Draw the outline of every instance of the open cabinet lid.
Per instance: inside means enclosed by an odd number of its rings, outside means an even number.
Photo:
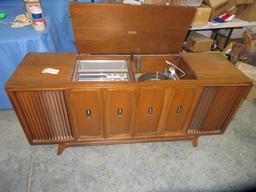
[[[98,54],[172,54],[180,52],[188,29],[189,28],[196,10],[194,7],[181,7],[158,5],[138,5],[116,4],[102,4],[80,3],[70,3],[70,9],[74,34],[76,46],[79,53]]]

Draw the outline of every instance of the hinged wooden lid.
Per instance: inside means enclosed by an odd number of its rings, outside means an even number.
[[[80,3],[71,3],[70,8],[76,46],[79,53],[100,54],[170,54],[179,53],[181,50],[183,42],[196,10],[194,7],[180,7],[160,5],[140,5],[114,4],[102,4]]]

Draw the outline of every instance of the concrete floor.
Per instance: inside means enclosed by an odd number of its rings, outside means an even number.
[[[149,192],[190,191],[241,191],[256,188],[256,106],[248,101],[245,101],[223,136],[209,136],[200,138],[198,148],[192,148],[191,143],[187,141],[116,145],[70,148],[66,149],[61,156],[56,156],[56,145],[40,146],[30,146],[27,142],[22,130],[13,111],[9,110],[0,111],[0,192],[23,192],[27,191],[38,192],[78,192],[82,191],[91,192],[140,192],[145,191]]]

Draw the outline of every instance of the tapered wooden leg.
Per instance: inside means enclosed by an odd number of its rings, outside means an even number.
[[[57,155],[61,155],[62,153],[65,149],[66,148],[69,146],[65,144],[58,144]]]
[[[197,147],[198,145],[198,138],[200,137],[196,136],[192,139],[192,145],[193,147]]]

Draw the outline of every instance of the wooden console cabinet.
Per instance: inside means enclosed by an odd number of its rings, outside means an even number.
[[[198,137],[203,135],[222,134],[225,130],[240,104],[250,89],[251,82],[230,63],[220,56],[208,54],[185,54],[181,56],[185,60],[192,61],[188,64],[194,71],[198,79],[190,80],[170,80],[162,81],[102,83],[75,83],[71,81],[72,73],[75,63],[75,55],[71,53],[30,53],[25,58],[6,86],[7,91],[14,108],[30,144],[59,144],[59,155],[66,146],[143,142],[188,139],[196,146]],[[41,74],[42,70],[45,66],[60,69],[60,75]],[[197,63],[198,58],[204,58],[201,65]],[[162,60],[162,56],[152,56],[157,60]]]
[[[159,6],[103,5],[71,3],[71,12],[75,37],[79,53],[92,53],[78,56],[83,59],[129,59],[133,73],[145,73],[165,70],[167,66],[164,61],[168,60],[186,71],[186,76],[180,80],[147,81],[143,82],[73,82],[72,79],[78,55],[74,53],[28,53],[5,87],[27,138],[30,144],[59,144],[58,155],[67,147],[72,146],[123,143],[146,142],[174,140],[192,140],[193,146],[197,145],[198,136],[222,134],[225,130],[251,86],[251,81],[220,55],[216,55],[204,53],[199,54],[189,53],[178,54],[187,29],[195,10],[191,8],[178,8]],[[42,73],[43,68],[52,68],[61,70],[58,75]],[[136,55],[140,55],[142,61],[140,70],[136,68]],[[171,34],[167,33],[170,28],[165,22],[176,22],[177,26],[172,28]],[[140,16],[144,19],[148,16],[150,21],[145,22],[143,27],[139,26]],[[152,18],[156,12],[161,13],[161,17]],[[110,24],[110,17],[113,28],[105,27],[106,23]],[[139,11],[142,13],[134,20],[133,16]],[[117,19],[112,18],[117,15],[121,16]],[[158,54],[148,54],[157,52],[154,50],[159,50]],[[114,52],[117,55],[106,55]],[[151,33],[144,29],[145,25]],[[104,14],[103,19],[98,13]],[[122,34],[122,29],[127,34]],[[85,17],[81,17],[82,11]],[[157,25],[159,29],[154,31]],[[135,33],[140,34],[139,38]]]

